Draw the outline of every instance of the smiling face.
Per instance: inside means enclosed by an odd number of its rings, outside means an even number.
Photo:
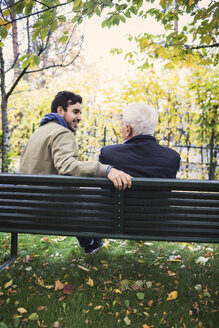
[[[78,101],[75,105],[70,102],[67,108],[67,111],[63,111],[65,110],[60,106],[58,107],[57,112],[63,117],[66,122],[69,129],[73,132],[75,132],[79,123],[80,122],[82,118],[81,116],[82,112],[81,105]]]

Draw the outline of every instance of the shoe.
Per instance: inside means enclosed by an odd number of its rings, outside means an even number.
[[[91,245],[85,248],[85,254],[92,254],[96,253],[99,249],[103,247],[103,243],[101,239],[94,239],[94,243]]]

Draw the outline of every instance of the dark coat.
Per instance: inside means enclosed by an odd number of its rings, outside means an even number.
[[[140,135],[133,137],[122,144],[106,146],[102,148],[99,157],[99,161],[104,164],[108,164],[112,166],[117,169],[121,170],[129,174],[134,177],[165,178],[175,178],[180,165],[180,157],[178,153],[170,148],[164,147],[158,144],[153,136],[147,135]]]

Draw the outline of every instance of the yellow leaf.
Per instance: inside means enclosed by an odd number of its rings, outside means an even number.
[[[97,306],[93,309],[95,310],[99,310],[103,307],[100,305],[98,306]]]
[[[93,280],[89,277],[87,284],[88,285],[91,287],[95,286],[94,285],[94,284]]]
[[[10,280],[10,281],[4,284],[4,287],[5,289],[9,287],[13,284],[13,279]]]
[[[87,272],[90,271],[90,270],[80,265],[78,265],[78,269],[79,268]]]
[[[36,284],[38,284],[40,286],[44,286],[44,280],[41,278],[37,277],[36,280]]]
[[[191,6],[193,4],[194,0],[189,0],[189,6]]]
[[[43,288],[49,289],[53,289],[54,287],[54,285],[46,285],[42,287],[45,287]]]
[[[167,302],[169,300],[173,300],[177,298],[178,296],[178,292],[176,291],[172,291],[174,292],[169,293],[167,298]]]
[[[148,306],[151,307],[153,303],[153,300],[151,300],[148,302]]]
[[[28,311],[24,308],[18,308],[17,311],[22,314],[27,312]]]
[[[142,328],[150,328],[147,324],[143,324]]]
[[[11,25],[8,21],[3,19],[0,17],[0,26],[3,25],[1,26],[5,26],[6,29],[9,30],[11,26]]]
[[[116,293],[118,293],[122,294],[122,292],[118,289],[116,289],[112,290]]]
[[[3,15],[6,16],[6,17],[10,15],[10,12],[7,8],[5,11],[4,9]]]

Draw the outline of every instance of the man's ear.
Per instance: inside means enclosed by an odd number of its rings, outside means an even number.
[[[126,126],[126,134],[125,132],[126,136],[127,139],[132,137],[132,129],[130,125],[128,123]]]
[[[63,108],[60,106],[57,108],[57,113],[63,117],[65,112]]]

